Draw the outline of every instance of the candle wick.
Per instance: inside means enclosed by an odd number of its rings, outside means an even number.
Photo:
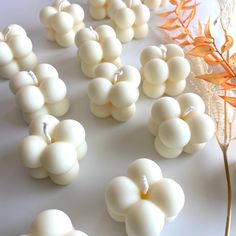
[[[89,27],[89,28],[91,31],[95,36],[97,41],[99,41],[99,34],[94,30],[92,26]]]
[[[65,1],[66,0],[60,0],[58,6],[58,11],[61,11],[62,10],[62,6]]]
[[[167,49],[165,45],[161,44],[159,46],[160,50],[161,48],[162,54],[162,59],[165,60],[166,58]]]
[[[184,113],[183,111],[182,118],[184,118],[189,114],[195,110],[195,107],[193,106],[189,106],[185,111]]]
[[[113,82],[114,85],[117,81],[119,76],[120,76],[124,73],[123,72],[122,70],[118,70],[114,73]]]
[[[12,28],[11,26],[8,26],[4,34],[4,40],[7,41],[9,33],[11,32]]]
[[[50,135],[49,135],[47,127],[48,127],[48,124],[45,122],[43,122],[43,131],[45,136],[47,140],[47,143],[50,144],[52,140]]]
[[[142,185],[143,187],[142,192],[145,196],[146,195],[149,189],[149,184],[146,176],[145,175],[141,177]]]
[[[32,79],[35,85],[38,85],[38,80],[36,76],[33,71],[28,71],[28,73]]]

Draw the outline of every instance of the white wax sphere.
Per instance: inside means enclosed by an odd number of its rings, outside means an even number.
[[[79,172],[79,164],[76,162],[75,164],[70,170],[63,174],[59,175],[50,174],[50,177],[54,183],[61,185],[67,185],[69,184],[78,176]]]
[[[107,25],[101,25],[96,28],[96,33],[97,31],[99,38],[99,40],[101,43],[104,39],[109,38],[114,38],[112,39],[116,38],[116,34],[114,30],[111,26]]]
[[[171,81],[173,80],[167,80],[166,83],[166,88],[165,93],[170,96],[174,96],[178,95],[183,92],[186,86],[186,81],[184,78],[183,80],[176,82]]]
[[[12,54],[13,52],[15,58],[18,58],[23,57],[30,53],[32,50],[32,44],[31,40],[27,37],[20,35],[18,36],[13,37],[9,40],[8,44],[12,51]]]
[[[90,102],[90,109],[92,113],[96,116],[100,118],[105,118],[109,116],[110,116],[112,107],[111,104],[108,103],[103,105],[98,105],[92,102]]]
[[[136,102],[139,96],[139,92],[137,88],[133,87],[131,83],[130,82],[122,81],[113,86],[111,90],[110,98],[113,105],[119,108],[120,107],[125,107],[131,105],[131,104]]]
[[[76,146],[78,146],[84,143],[85,139],[85,131],[83,126],[78,122],[74,120],[71,120],[67,119],[69,120],[64,120],[59,123],[56,128],[53,134],[53,140],[68,142]]]
[[[54,15],[51,19],[51,25],[53,29],[54,30],[58,33],[60,34],[64,34],[72,30],[74,23],[74,21],[71,15],[65,12],[58,12],[58,13]]]
[[[181,112],[180,107],[178,103],[174,98],[168,97],[164,97],[157,100],[152,107],[151,112],[151,116],[155,121],[158,124],[168,119],[175,118],[179,117]]]
[[[95,7],[101,7],[105,5],[107,3],[106,0],[89,0],[89,4],[93,5]]]
[[[75,43],[78,48],[86,41],[88,41],[92,40],[96,41],[96,34],[89,28],[84,28],[77,32],[77,33],[75,37]]]
[[[25,32],[24,28],[19,25],[15,24],[12,24],[8,26],[9,27],[4,28],[3,32],[9,32],[7,36],[7,40],[9,40],[13,37],[19,35],[21,35],[26,36],[26,32]]]
[[[72,16],[73,16],[74,23],[77,24],[83,21],[84,17],[84,13],[83,9],[80,5],[76,4],[72,4],[64,8],[64,11],[68,13]]]
[[[101,46],[98,42],[94,41],[87,41],[86,43],[85,41],[79,49],[79,54],[81,59],[87,64],[95,64],[99,63],[102,59],[103,55],[103,51]]]
[[[127,8],[120,8],[122,9],[118,9],[115,14],[114,19],[114,20],[116,24],[119,28],[123,29],[127,28],[132,27],[133,23],[134,25],[135,19],[135,15],[133,11],[131,9]]]
[[[47,138],[45,136],[45,134],[43,129],[43,125],[44,123],[47,124],[47,133],[51,136],[54,131],[55,127],[59,124],[59,120],[55,117],[51,115],[42,115],[44,116],[39,116],[33,120],[31,122],[29,126],[29,134],[32,135],[36,135]]]
[[[71,143],[65,142],[57,142],[51,144],[44,150],[42,158],[42,164],[45,169],[49,172],[57,175],[62,174],[68,171],[73,167],[77,160],[77,153],[75,147]]]
[[[126,231],[129,236],[155,236],[159,235],[163,228],[165,223],[165,217],[162,211],[155,205],[150,201],[140,201],[129,211],[126,217]]]
[[[109,4],[108,5],[108,15],[112,20],[114,16],[116,11],[119,9],[127,7],[126,6],[126,4],[122,1],[113,1]]]
[[[191,131],[191,142],[194,143],[203,143],[209,141],[213,136],[215,132],[216,128],[215,129],[215,124],[211,117],[203,113],[197,112],[191,112],[185,119],[185,120],[189,126]]]
[[[93,80],[92,80],[89,85],[88,88],[88,95],[91,100],[98,105],[102,105],[107,103],[109,102],[110,94],[112,87],[112,83],[108,80],[104,78],[97,78]]]
[[[150,17],[150,12],[147,6],[143,4],[139,4],[141,5],[136,5],[133,9],[135,16],[135,24],[137,25],[141,25],[147,22],[148,22],[148,21]]]
[[[49,18],[55,14],[57,13],[57,11],[54,7],[50,6],[45,6],[40,12],[40,16],[39,14],[40,20],[43,24],[44,25],[47,27],[50,27],[50,22]]]
[[[103,51],[103,60],[106,61],[112,61],[117,58],[117,57],[121,55],[122,50],[122,46],[120,42],[117,38],[110,37],[106,37],[101,43],[101,44]]]
[[[74,43],[75,33],[75,32],[71,30],[72,31],[67,32],[69,33],[63,34],[57,34],[55,35],[55,39],[58,44],[63,47],[68,47]]]
[[[165,178],[155,183],[150,187],[149,196],[151,201],[158,205],[160,209],[164,212],[167,218],[170,217],[175,217],[182,209],[184,205],[185,199],[184,193],[180,185],[173,180]]]
[[[114,106],[112,106],[111,113],[112,117],[117,120],[121,122],[124,122],[128,120],[135,114],[136,106],[135,104],[130,104],[132,105],[122,108],[118,108]]]
[[[157,134],[156,135],[154,145],[156,150],[161,156],[169,159],[171,158],[175,158],[177,157],[182,153],[183,149],[184,148],[170,148],[164,145],[161,141]],[[158,131],[157,132],[158,134]]]
[[[0,59],[0,66],[10,63],[13,59],[13,54],[11,50],[6,42],[0,41],[0,52],[1,50]]]
[[[149,61],[152,59],[159,58],[161,59],[162,57],[162,52],[160,48],[156,46],[149,46],[145,48],[142,52],[140,56],[140,61],[143,66]]]
[[[17,103],[21,108],[24,112],[34,112],[38,110],[43,107],[45,101],[43,96],[39,89],[37,87],[33,86],[28,86],[20,89],[16,94],[16,101]]]
[[[59,101],[63,99],[66,95],[66,87],[64,83],[61,79],[56,78],[49,78],[45,80],[40,84],[40,89],[42,92],[44,96],[45,101],[48,103],[54,103]]]
[[[128,28],[123,29],[117,28],[116,27],[116,32],[117,36],[122,43],[124,43],[128,42],[132,40],[134,36],[134,31],[132,27],[130,27]]]
[[[151,83],[146,80],[144,80],[142,84],[142,88],[145,95],[151,98],[158,98],[160,97],[165,93],[166,87],[165,83],[160,83],[162,84],[155,85]]]
[[[4,78],[10,78],[16,74],[20,69],[20,68],[16,61],[14,59],[13,61],[0,67],[1,71],[0,69],[0,76],[2,76]]]
[[[83,142],[83,143],[78,146],[77,145],[76,151],[77,149],[77,159],[79,160],[83,159],[86,154],[88,149],[86,141]]]
[[[175,44],[169,44],[165,45],[165,46],[167,50],[166,52],[166,56],[165,60],[168,61],[170,58],[175,57],[184,57],[184,52],[183,50],[179,45]]]
[[[81,67],[82,71],[83,72],[85,76],[92,78],[94,77],[94,73],[97,66],[97,64],[87,64],[82,61],[81,63]]]
[[[36,179],[44,179],[48,177],[48,173],[47,172],[44,168],[40,167],[38,168],[30,168],[29,171],[30,176]]]
[[[36,77],[41,79],[40,83],[42,80],[42,79],[48,78],[51,77],[57,77],[59,76],[57,70],[52,65],[44,63],[38,65],[37,66],[34,70],[34,75],[35,73]]]
[[[118,77],[118,81],[128,81],[132,83],[136,88],[138,88],[141,81],[141,77],[139,72],[135,67],[128,65],[121,67],[120,69],[121,73]]]
[[[180,81],[186,79],[190,72],[190,65],[188,61],[183,57],[174,57],[170,59],[167,62],[169,69],[169,80],[176,81]]]
[[[133,29],[134,31],[134,38],[137,39],[141,39],[147,36],[148,32],[149,32],[149,28],[148,24],[144,23],[146,24],[138,25],[134,25]]]
[[[159,7],[160,6],[162,1],[160,0],[145,0],[144,3],[146,5],[152,10]]]
[[[205,147],[206,143],[189,143],[183,148],[184,152],[185,152],[189,154],[192,154],[197,152],[201,150]]]
[[[187,123],[181,119],[177,118],[172,118],[161,123],[159,127],[158,135],[160,139],[163,144],[170,148],[179,148],[183,147],[190,141],[191,135],[190,129]]]
[[[198,95],[194,93],[186,93],[177,97],[177,100],[181,108],[181,113],[182,115],[186,115],[185,113],[189,111],[189,109],[193,109],[194,111],[198,111],[202,113],[206,112],[205,111],[205,104],[202,98]]]
[[[140,158],[142,159],[138,159],[131,163],[131,164],[128,168],[127,172],[127,176],[134,181],[139,188],[140,189],[142,190],[143,188],[143,179],[139,177],[141,176],[145,176],[149,185],[149,186],[158,181],[162,178],[162,173],[160,168],[154,161],[144,158]]]
[[[44,139],[39,136],[33,135],[29,136],[26,136],[21,142],[19,146],[19,154],[22,161],[26,167],[31,168],[36,168],[41,167],[41,159],[40,159],[43,152],[47,145],[47,144]]]
[[[124,176],[114,178],[109,184],[107,188],[106,195],[106,203],[108,208],[112,209],[112,211],[120,215],[125,215],[130,207],[138,201],[140,197],[140,193],[138,188],[135,183],[128,178]]]
[[[54,116],[59,117],[63,115],[69,110],[70,106],[70,101],[66,96],[64,99],[56,103],[50,104],[46,104],[45,106],[48,110],[49,112],[48,113]]]
[[[34,68],[37,63],[37,58],[35,54],[36,53],[30,52],[29,54],[17,61],[19,66],[21,69],[22,70],[29,70]]]
[[[100,8],[90,5],[89,8],[89,12],[92,18],[96,20],[101,20],[105,18],[107,14],[106,8],[104,7],[98,7]]]
[[[73,230],[73,226],[69,217],[63,212],[59,210],[53,209],[52,209],[41,212],[33,222],[30,229],[30,235],[36,236],[37,235],[63,235],[68,233],[72,231]]]
[[[153,84],[160,84],[166,81],[169,75],[169,70],[166,62],[160,59],[152,59],[145,64],[144,69],[144,76],[147,81]]]
[[[113,63],[103,62],[105,63],[100,63],[100,64],[96,66],[94,73],[95,77],[101,77],[109,79],[111,82],[114,78],[114,75],[118,69],[117,66],[116,67]],[[120,76],[119,77],[120,79]]]

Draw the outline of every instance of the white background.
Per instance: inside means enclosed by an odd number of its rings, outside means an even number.
[[[112,220],[106,212],[104,197],[106,186],[111,179],[117,176],[124,175],[129,164],[137,158],[150,158],[159,164],[165,177],[173,178],[183,187],[186,197],[186,203],[184,209],[174,222],[165,226],[161,236],[171,236],[175,235],[188,236],[223,236],[226,211],[226,186],[222,155],[214,139],[211,141],[204,150],[197,154],[192,156],[183,155],[173,160],[166,160],[158,156],[154,149],[154,139],[147,129],[147,123],[154,100],[150,100],[141,95],[137,105],[136,115],[126,123],[119,123],[111,118],[105,119],[97,119],[90,113],[86,91],[89,80],[83,76],[76,59],[76,47],[62,49],[54,43],[48,42],[43,35],[43,28],[39,21],[39,12],[42,7],[50,4],[49,0],[1,0],[0,5],[0,30],[12,23],[19,24],[25,28],[34,45],[34,50],[39,58],[39,62],[48,62],[57,68],[60,76],[66,83],[68,90],[68,95],[71,101],[71,109],[62,119],[69,118],[77,120],[82,123],[86,130],[86,138],[88,145],[88,152],[84,160],[80,162],[81,170],[79,176],[71,185],[64,187],[57,186],[47,179],[39,181],[31,178],[18,159],[17,146],[20,140],[27,135],[27,128],[16,105],[14,95],[9,91],[7,80],[0,80],[0,202],[0,236],[12,236],[27,233],[33,219],[42,211],[46,209],[55,208],[62,210],[69,215],[76,229],[81,230],[92,236],[125,236],[125,225]],[[153,14],[150,24],[152,25],[150,33],[147,39],[128,43],[123,47],[122,60],[123,64],[129,64],[140,68],[138,59],[141,51],[147,46],[153,44],[165,43],[157,28],[158,22]],[[201,12],[202,19],[206,19],[208,14],[216,16],[214,1],[202,1]],[[234,199],[236,190],[235,143],[229,151],[233,184]],[[85,21],[87,25],[97,25],[101,23],[92,21],[88,14],[87,2],[83,1],[76,1],[84,8],[86,15]],[[231,231],[236,232],[236,225],[234,224]],[[234,213],[233,223],[236,219],[236,215]]]

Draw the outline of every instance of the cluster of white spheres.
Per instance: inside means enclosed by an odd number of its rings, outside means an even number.
[[[121,42],[117,39],[116,34],[113,28],[107,25],[101,25],[94,29],[90,27],[82,29],[77,33],[75,38],[75,42],[78,48],[78,60],[80,61],[82,70],[85,75],[92,78],[94,77],[94,71],[97,65],[104,62],[109,62],[115,64],[118,68],[120,65],[120,56],[122,52],[122,47]]]
[[[42,116],[39,116],[30,123],[29,130],[29,136],[27,136],[20,142],[19,149],[19,155],[25,167],[29,168],[30,175],[34,178],[39,179],[43,179],[49,177],[55,184],[64,185],[70,184],[78,175],[79,171],[79,163],[78,161],[84,157],[87,151],[87,145],[85,139],[85,131],[83,126],[78,122],[70,119],[61,121],[61,122],[53,116],[49,115]]]
[[[128,1],[116,0],[112,0],[108,2],[108,6],[107,13],[113,24],[114,29],[115,28],[117,36],[123,43],[131,41],[133,38],[137,39],[141,39],[146,37],[149,31],[148,22],[150,18],[150,9],[139,0]]]
[[[5,79],[9,79],[13,76],[18,72],[22,70],[31,70],[35,67],[37,63],[37,59],[35,53],[32,51],[33,47],[32,43],[30,39],[27,35],[24,29],[18,25],[14,24],[10,25],[3,30],[3,32],[0,32],[0,77]]]
[[[186,58],[184,58],[184,53],[182,48],[175,44],[166,44],[168,45],[156,46],[149,46],[145,48],[142,52],[140,57],[140,61],[142,65],[141,71],[143,80],[142,87],[143,91],[145,95],[151,98],[159,98],[165,93],[170,96],[174,96],[178,95],[183,92],[186,86],[186,79],[190,73],[190,64]]]
[[[28,234],[22,235],[20,236],[52,236],[52,235],[56,236],[56,235],[60,236],[64,235],[69,236],[89,236],[81,231],[75,230],[69,217],[69,216],[62,211],[55,209],[49,209],[42,212],[35,218],[30,227],[29,232]]]
[[[105,197],[107,209],[110,216],[116,221],[125,223],[127,235],[130,236],[158,236],[161,232],[165,224],[175,219],[182,209],[185,201],[185,196],[181,187],[178,183],[171,179],[163,177],[160,167],[153,161],[148,159],[137,159],[128,167],[127,176],[122,176],[114,178],[108,185]]]
[[[16,98],[16,102],[22,111],[24,119],[28,123],[36,117],[40,115],[51,114],[58,117],[64,115],[68,110],[70,105],[67,96],[67,89],[64,81],[60,79],[57,71],[52,65],[48,64],[38,64],[32,72],[26,71],[21,71],[11,78],[9,84],[11,91],[15,94]]]
[[[136,108],[135,104],[139,96],[139,92],[138,87],[141,81],[141,77],[139,71],[134,67],[127,65],[122,67],[118,69],[114,64],[108,63],[103,63],[98,65],[95,71],[95,78],[89,83],[88,90],[88,94],[90,101],[90,109],[93,114],[98,117],[103,118],[110,116],[119,121],[123,122],[128,120],[134,115]]]
[[[59,46],[64,47],[68,47],[74,44],[75,34],[81,29],[85,27],[83,22],[84,18],[84,13],[83,9],[80,5],[76,4],[70,4],[70,2],[66,0],[62,1],[63,0],[56,0],[50,5],[52,6],[47,6],[43,8],[40,12],[40,22],[44,25],[45,35],[48,40],[52,41],[56,41]]]
[[[199,95],[192,93],[184,93],[175,99],[171,97],[162,97],[155,102],[151,110],[151,115],[148,126],[150,131],[155,137],[155,149],[160,155],[166,158],[174,158],[180,155],[183,151],[190,154],[194,153],[202,149],[210,139],[214,136],[215,130],[215,124],[212,118],[205,113],[205,104]]]

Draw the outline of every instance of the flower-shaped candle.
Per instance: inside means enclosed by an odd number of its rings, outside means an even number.
[[[201,97],[193,93],[186,93],[181,95],[176,99],[169,97],[163,97],[156,101],[152,108],[148,126],[150,131],[155,137],[155,147],[157,152],[162,156],[166,158],[174,158],[180,155],[183,151],[190,154],[194,153],[202,149],[213,136],[215,132],[215,124],[210,116],[204,113],[205,109],[205,105]]]
[[[185,88],[186,84],[186,79],[190,73],[190,65],[187,59],[184,58],[184,53],[181,47],[177,45],[173,44],[168,44],[166,45],[161,45],[160,47],[154,46],[149,46],[143,50],[141,54],[140,59],[142,65],[142,69],[141,67],[143,82],[142,87],[145,95],[151,98],[156,98],[161,97],[165,93],[170,96],[175,96],[183,92]]]
[[[117,36],[120,40],[123,43],[131,41],[133,38],[138,39],[140,39],[146,37],[149,31],[148,24],[147,24],[149,20],[150,16],[150,9],[139,0],[132,1],[126,0],[128,1],[116,0],[111,0],[108,4],[108,15],[111,19],[114,25],[114,27],[116,31]]]
[[[126,121],[132,117],[135,112],[136,106],[135,104],[139,96],[139,92],[138,87],[141,81],[141,77],[138,70],[131,66],[124,66],[119,69],[114,65],[110,63],[103,63],[98,65],[95,71],[95,76],[96,78],[91,81],[88,87],[88,94],[90,101],[90,109],[93,114],[98,117],[103,118],[107,117],[111,115],[115,119],[122,122]]]
[[[64,115],[68,111],[69,107],[69,101],[66,95],[67,91],[65,83],[60,79],[57,71],[54,67],[48,64],[40,64],[32,71],[21,71],[16,74],[10,81],[10,88],[12,92],[16,95],[16,101],[22,111],[24,119],[28,123],[38,115],[49,114],[53,115],[58,117]]]
[[[94,29],[91,27],[80,30],[76,35],[75,42],[78,48],[78,59],[81,63],[81,67],[84,74],[89,77],[94,77],[94,71],[97,65],[103,62],[109,62],[114,64],[120,67],[120,57],[122,50],[122,46],[120,42],[116,37],[116,34],[112,27],[106,25],[102,25]]]
[[[78,161],[84,157],[87,151],[87,145],[85,139],[85,131],[82,125],[78,122],[74,120],[66,120],[60,121],[53,116],[49,115],[36,117],[31,123],[29,129],[29,136],[27,136],[20,142],[19,149],[20,157],[23,163],[29,170],[32,177],[39,179],[50,177],[53,182],[60,185],[66,185],[71,183],[77,176],[79,172],[79,165]]]
[[[56,41],[60,46],[64,47],[68,47],[74,44],[75,34],[81,29],[85,27],[83,22],[84,18],[84,13],[83,9],[80,5],[76,4],[70,4],[70,2],[66,0],[55,0],[51,6],[47,6],[43,8],[40,12],[40,22],[44,25],[45,29],[45,35],[48,40],[52,41]]]
[[[184,206],[185,198],[184,193],[180,185],[173,180],[167,178],[163,178],[161,170],[156,163],[148,159],[138,159],[130,165],[127,172],[127,176],[121,176],[114,179],[108,185],[106,193],[106,203],[108,212],[113,219],[120,222],[125,222],[127,235],[130,236],[158,236],[162,230],[166,222],[173,220],[177,216]]]
[[[87,236],[87,234],[86,234],[81,231],[75,230],[70,219],[68,215],[61,211],[56,209],[50,209],[42,212],[37,216],[37,218],[33,221],[28,234],[20,236]]]
[[[32,43],[30,39],[27,35],[25,31],[21,26],[13,24],[4,29],[2,34],[0,31],[0,76],[4,78],[9,79],[18,72],[22,70],[32,70],[36,66],[37,62],[36,55],[32,51],[32,47],[33,49]]]

